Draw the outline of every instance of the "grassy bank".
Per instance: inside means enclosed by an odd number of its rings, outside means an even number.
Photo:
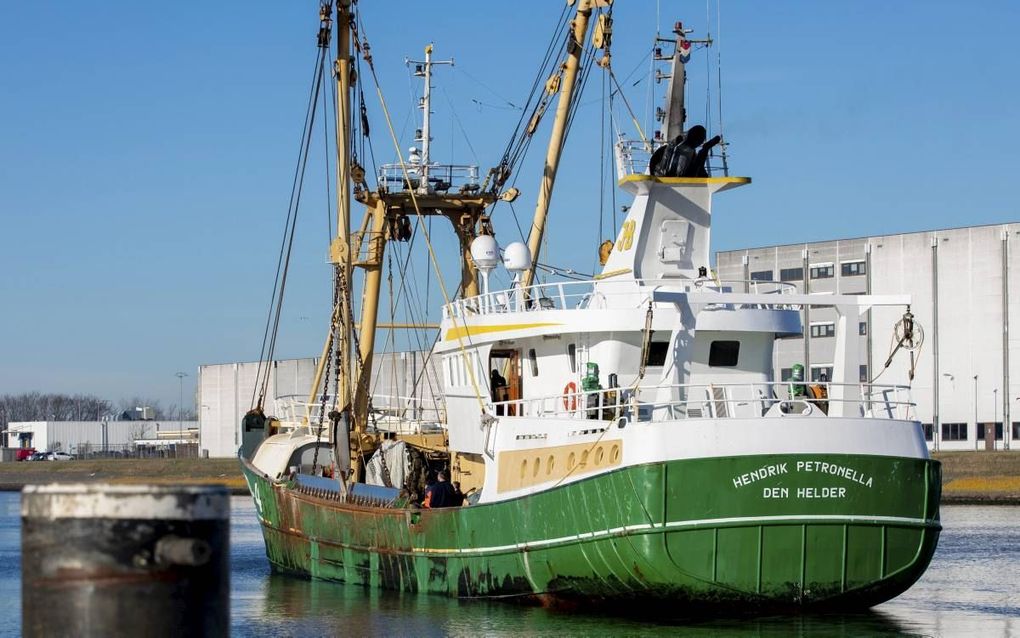
[[[103,459],[99,460],[19,462],[0,463],[0,490],[17,490],[25,485],[55,482],[90,482],[168,484],[217,484],[226,486],[236,493],[248,493],[237,460],[231,459]],[[943,465],[943,503],[1001,503],[1020,504],[1020,452],[947,452],[934,455]]]
[[[103,482],[119,484],[143,483],[150,484],[213,484],[224,485],[236,493],[247,493],[247,488],[241,474],[237,458],[223,459],[106,459],[63,461],[44,461],[0,463],[0,490],[17,490],[26,485],[56,482],[66,483],[79,482]]]
[[[1020,452],[996,452],[977,451],[973,452],[943,452],[932,455],[942,463],[943,475],[943,503],[1003,503],[1020,504]]]

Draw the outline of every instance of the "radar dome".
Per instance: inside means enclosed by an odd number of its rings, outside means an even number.
[[[530,269],[532,264],[530,251],[526,244],[519,242],[513,242],[505,248],[503,256],[503,262],[506,269],[512,272],[518,272]]]
[[[499,263],[499,254],[497,242],[493,236],[489,235],[479,235],[471,243],[470,251],[471,257],[478,269],[484,271],[488,271],[494,269]]]

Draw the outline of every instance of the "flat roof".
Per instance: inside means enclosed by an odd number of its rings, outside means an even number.
[[[840,241],[847,241],[866,240],[877,237],[891,237],[942,232],[956,231],[983,228],[1007,226],[1020,224],[1018,221],[974,225],[894,233],[869,235],[852,237],[836,238],[825,240],[798,242],[749,247],[730,250],[715,250],[716,255],[725,254],[740,253],[748,251],[787,247],[806,246],[829,243]]]

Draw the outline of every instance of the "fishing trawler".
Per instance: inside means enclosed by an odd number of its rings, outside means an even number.
[[[463,598],[495,598],[555,604],[623,602],[669,613],[692,612],[712,603],[750,608],[864,608],[897,596],[921,576],[939,539],[940,466],[930,458],[906,386],[860,382],[856,328],[862,312],[891,305],[908,309],[895,329],[903,351],[917,346],[908,297],[809,295],[782,281],[720,281],[711,273],[709,242],[714,194],[748,185],[749,178],[728,176],[656,176],[648,161],[656,140],[617,143],[618,185],[634,197],[613,241],[603,246],[603,271],[589,280],[535,282],[546,219],[571,115],[585,71],[611,73],[611,0],[572,0],[553,40],[567,44],[550,59],[550,74],[527,108],[520,134],[530,136],[555,98],[554,118],[529,241],[499,246],[492,227],[491,209],[520,195],[507,179],[516,165],[506,159],[482,181],[476,167],[440,165],[429,156],[432,46],[414,67],[425,88],[421,143],[408,160],[381,167],[374,187],[359,163],[355,135],[367,133],[363,86],[375,78],[371,49],[350,0],[320,10],[320,69],[336,41],[337,234],[329,251],[336,279],[328,333],[308,400],[265,405],[265,384],[245,422],[241,460],[273,568],[318,579]],[[460,286],[446,298],[432,357],[444,385],[434,404],[382,409],[370,386],[386,246],[419,232],[435,263],[425,218],[447,217],[459,239]],[[774,342],[802,332],[801,311],[813,305],[832,306],[838,315],[833,379],[819,384],[776,381],[772,370]],[[671,42],[673,67],[659,139],[670,141],[684,132],[683,68],[691,43],[680,26]],[[469,493],[463,506],[429,507],[426,483],[440,471]],[[502,266],[513,279],[509,289],[490,289],[488,276]],[[350,224],[354,201],[365,206],[360,231]],[[363,282],[359,308],[352,301],[356,273]],[[390,126],[394,153],[404,156]]]

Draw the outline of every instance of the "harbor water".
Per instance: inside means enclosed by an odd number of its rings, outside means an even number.
[[[660,635],[665,636],[818,636],[905,635],[934,636],[1020,636],[1020,506],[947,506],[942,508],[944,531],[931,566],[921,580],[901,596],[864,614],[674,621],[654,621],[626,616],[626,609],[606,610],[604,614],[569,612],[491,602],[465,602],[433,596],[403,595],[273,574],[265,558],[263,542],[250,498],[233,496],[231,504],[231,623],[233,636],[329,636],[350,635],[429,636]],[[21,610],[20,495],[16,492],[0,492],[0,618],[0,635],[19,636]]]

